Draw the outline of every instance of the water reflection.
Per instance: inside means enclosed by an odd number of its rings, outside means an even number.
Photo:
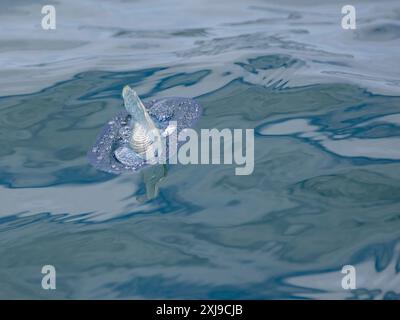
[[[295,8],[286,0],[274,6],[255,0],[251,3],[236,1],[206,3],[207,15],[204,2],[175,2],[168,4],[141,2],[84,2],[72,0],[59,2],[61,17],[56,33],[42,33],[32,4],[24,1],[2,2],[3,27],[0,36],[1,85],[0,90],[0,264],[1,298],[50,298],[39,285],[41,278],[40,269],[45,264],[55,264],[60,276],[54,298],[398,298],[400,221],[399,212],[400,179],[399,140],[398,3],[386,0],[383,5],[362,1],[364,10],[356,32],[345,33],[339,28],[337,3],[315,4],[296,2]],[[253,175],[238,177],[230,165],[152,167],[142,173],[126,176],[114,176],[97,171],[86,162],[86,154],[100,128],[121,108],[120,92],[125,84],[133,85],[144,98],[175,96],[196,97],[206,110],[196,128],[255,128],[255,170]],[[352,263],[358,270],[359,290],[349,293],[340,289],[341,266]]]

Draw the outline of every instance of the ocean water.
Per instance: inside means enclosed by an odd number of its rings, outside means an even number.
[[[318,299],[400,299],[400,3],[396,1],[351,1],[356,8],[357,30],[344,30],[341,26],[341,3],[334,1],[208,1],[142,1],[66,0],[55,3],[57,21],[56,30],[43,30],[41,8],[49,1],[7,0],[0,4],[0,298],[23,299]],[[171,165],[159,175],[158,192],[146,197],[150,172],[116,176],[98,171],[87,162],[86,155],[102,126],[123,108],[121,94],[124,85],[130,85],[145,99],[173,96],[194,97],[203,107],[205,112],[195,128],[255,128],[255,169],[251,176],[235,176],[234,165]],[[57,290],[42,290],[42,266],[51,264],[57,269]],[[342,268],[345,264],[355,266],[357,289],[342,289]]]

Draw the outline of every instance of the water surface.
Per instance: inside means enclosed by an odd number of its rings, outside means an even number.
[[[58,29],[44,32],[40,25],[42,1],[5,1],[1,2],[0,66],[0,298],[79,298],[92,299],[179,298],[244,299],[399,298],[400,290],[400,73],[398,56],[400,41],[400,7],[396,1],[357,1],[357,30],[341,29],[341,6],[335,2],[305,1],[280,1],[280,6],[264,1],[73,1],[56,3]],[[196,128],[255,128],[255,170],[251,176],[234,176],[234,165],[171,165],[155,199],[146,200],[142,174],[116,176],[98,171],[87,163],[86,155],[101,127],[122,108],[121,89],[129,84],[144,98],[175,96],[195,97],[202,105],[205,112]],[[41,267],[47,264],[55,265],[57,272],[57,290],[47,292],[41,288]],[[349,263],[357,269],[357,290],[347,291],[341,288],[341,268]]]

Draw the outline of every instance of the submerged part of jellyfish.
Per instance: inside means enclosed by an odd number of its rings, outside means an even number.
[[[173,133],[177,135],[184,129],[193,126],[201,115],[201,106],[193,99],[180,97],[166,98],[142,102],[134,90],[127,86],[123,90],[122,94],[126,111],[122,111],[109,121],[98,136],[94,145],[88,152],[88,161],[99,170],[115,174],[130,172],[135,172],[144,167],[156,163],[162,156],[167,160],[169,153],[169,141],[167,137]],[[157,154],[163,149],[164,155]],[[183,142],[176,142],[178,147]],[[162,144],[166,149],[159,148]]]
[[[142,203],[146,202],[146,201],[154,199],[158,196],[159,192],[159,184],[167,175],[167,165],[163,164],[164,165],[156,165],[150,166],[142,170],[144,185],[145,183],[145,194],[137,196],[137,200]]]

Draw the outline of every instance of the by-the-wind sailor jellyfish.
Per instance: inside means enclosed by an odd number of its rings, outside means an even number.
[[[155,164],[161,157],[168,158],[169,152],[169,141],[168,136],[172,133],[178,135],[182,130],[193,126],[201,114],[201,106],[193,99],[180,97],[164,98],[142,102],[134,90],[125,85],[122,94],[126,111],[122,111],[109,121],[98,136],[94,145],[88,152],[88,160],[93,166],[102,171],[117,174],[128,172],[134,172],[146,166]],[[179,142],[176,142],[175,148],[179,148]],[[162,144],[166,148],[159,148]],[[165,154],[159,154],[161,150]]]

